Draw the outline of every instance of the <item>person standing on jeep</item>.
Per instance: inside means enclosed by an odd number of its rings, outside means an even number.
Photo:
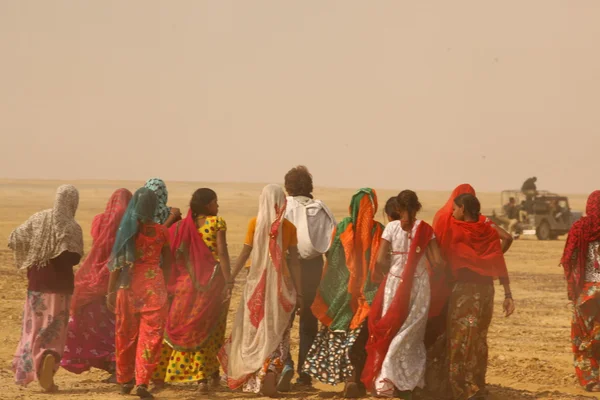
[[[524,182],[521,189],[522,192],[526,197],[525,211],[528,213],[533,213],[533,201],[537,194],[537,185],[536,187],[537,177],[531,177]]]
[[[337,224],[333,215],[326,205],[312,196],[313,186],[312,176],[305,166],[297,166],[289,171],[285,177],[285,188],[288,194],[286,213],[285,217],[296,226],[298,238],[298,246],[301,268],[301,282],[303,297],[300,318],[299,334],[300,338],[297,367],[299,375],[297,385],[311,386],[311,377],[301,371],[307,355],[318,332],[318,322],[310,309],[319,286],[324,264],[323,256],[329,248],[334,230]],[[294,364],[291,356],[288,357],[278,385],[278,391],[285,392],[290,391],[290,383],[294,373]]]
[[[524,182],[522,186],[521,191],[526,195],[528,199],[531,198],[535,197],[537,194],[537,185],[536,187],[537,178],[535,177],[531,177]]]

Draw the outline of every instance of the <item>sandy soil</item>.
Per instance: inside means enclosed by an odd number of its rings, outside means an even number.
[[[572,366],[569,339],[570,312],[565,292],[565,284],[558,264],[564,242],[563,238],[558,241],[544,242],[525,240],[517,241],[507,256],[517,310],[514,316],[506,319],[501,316],[501,295],[496,302],[496,313],[490,332],[490,356],[488,378],[491,400],[541,399],[597,399],[577,386]],[[51,206],[57,182],[11,181],[0,181],[0,313],[2,320],[0,327],[0,399],[123,399],[116,386],[99,383],[106,375],[100,371],[94,371],[78,376],[60,370],[55,380],[62,390],[58,394],[44,395],[35,383],[23,389],[14,384],[10,364],[20,335],[21,317],[27,279],[14,268],[6,243],[9,232],[34,212]],[[228,221],[229,231],[228,236],[232,256],[239,252],[247,221],[255,214],[258,196],[262,185],[242,184],[169,183],[171,205],[184,209],[194,188],[210,186],[220,195],[221,215]],[[134,190],[141,182],[88,182],[74,182],[81,190],[80,210],[77,217],[86,233],[86,247],[90,245],[89,230],[92,217],[103,209],[106,201],[114,189],[124,186]],[[232,398],[253,398],[257,397],[223,389],[209,396],[199,396],[194,391],[194,386],[179,385],[167,388],[156,396],[160,399]],[[315,194],[328,203],[338,218],[344,217],[353,190],[331,189],[318,189]],[[433,214],[445,201],[449,193],[424,192],[419,194],[424,207],[421,217],[430,221]],[[340,398],[341,387],[319,386],[320,391],[308,393],[290,393],[283,398]],[[499,206],[499,194],[479,194],[487,211]],[[573,209],[582,210],[586,196],[572,196],[571,201]],[[243,276],[240,276],[231,310],[237,307]],[[382,204],[395,191],[381,191],[379,200]],[[297,330],[293,337],[293,347],[297,346]]]

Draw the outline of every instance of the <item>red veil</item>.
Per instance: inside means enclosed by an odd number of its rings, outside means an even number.
[[[568,295],[570,300],[576,300],[584,283],[585,271],[589,243],[600,240],[600,191],[595,191],[589,196],[586,207],[586,216],[575,222],[571,228],[566,242],[561,264],[564,269],[565,275],[568,285]]]
[[[508,278],[508,273],[501,244],[500,237],[496,229],[485,221],[485,217],[477,222],[468,222],[453,220],[450,229],[451,240],[447,259],[454,273],[460,269],[466,268],[482,276],[497,278]]]
[[[443,258],[448,262],[448,255],[450,248],[450,243],[451,239],[450,228],[454,218],[452,217],[454,200],[459,196],[463,194],[469,194],[476,195],[474,188],[468,184],[462,184],[455,188],[445,205],[435,214],[433,221],[433,229]],[[450,269],[446,270],[439,279],[433,279],[433,272],[430,267],[431,289],[431,302],[429,314],[429,319],[440,315],[451,293],[451,289],[449,280],[450,274]]]
[[[165,340],[173,348],[178,351],[194,351],[201,347],[211,333],[215,326],[215,322],[225,307],[222,294],[225,286],[225,282],[219,266],[212,253],[199,234],[190,209],[186,218],[170,228],[171,244],[171,250],[175,260],[169,283],[169,294],[174,295],[167,321]]]
[[[407,262],[402,272],[401,280],[391,305],[385,315],[382,314],[387,276],[382,284],[380,285],[368,315],[369,340],[366,346],[367,357],[361,378],[367,389],[371,389],[380,370],[391,342],[408,317],[412,286],[416,269],[433,235],[433,228],[424,222],[421,222],[413,239],[409,251]]]
[[[75,313],[93,301],[104,297],[107,293],[110,272],[107,267],[120,223],[133,194],[127,189],[118,189],[112,195],[109,200],[104,213],[97,215],[92,221],[91,233],[93,244],[90,252],[81,265],[75,275],[75,288],[71,303],[71,313]]]

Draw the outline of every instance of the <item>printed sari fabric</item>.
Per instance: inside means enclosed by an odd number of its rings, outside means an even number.
[[[451,239],[451,232],[449,227],[453,219],[452,215],[454,201],[459,195],[466,194],[476,195],[474,188],[468,184],[462,184],[456,187],[443,207],[435,214],[432,226],[443,258],[448,259],[449,246]],[[438,336],[443,332],[446,320],[446,316],[443,311],[445,310],[452,287],[450,282],[451,276],[451,270],[446,270],[444,274],[441,274],[441,278],[431,280],[431,304],[429,312],[429,317],[433,325],[437,325]],[[433,278],[433,272],[430,267],[430,277]]]
[[[101,369],[110,373],[114,373],[115,365],[115,316],[106,308],[106,300],[102,298],[91,302],[84,306],[75,314],[70,316],[64,353],[60,366],[72,373],[80,374],[93,368]]]
[[[448,360],[448,374],[450,389],[455,400],[467,400],[481,391],[485,388],[485,378],[487,370],[488,356],[487,336],[493,312],[494,288],[492,284],[479,284],[458,282],[454,286],[450,299],[449,309],[447,338]]]
[[[599,372],[600,350],[600,323],[597,318],[600,314],[600,283],[594,282],[589,282],[584,284],[577,301],[574,305],[571,329],[572,350],[574,355],[574,365],[577,377],[582,387],[588,389],[600,382]]]
[[[169,291],[173,298],[167,323],[165,339],[159,365],[152,380],[171,382],[184,382],[201,381],[219,376],[219,365],[217,354],[223,344],[227,319],[228,304],[223,301],[223,297],[225,282],[218,263],[217,232],[226,230],[226,223],[222,218],[216,216],[204,218],[203,226],[197,226],[190,211],[184,220],[172,226],[170,231],[175,262],[169,286]]]
[[[569,232],[565,247],[561,261],[567,282],[568,295],[569,299],[573,301],[577,300],[585,282],[585,271],[589,244],[600,239],[600,191],[595,191],[589,196],[586,207],[586,215],[574,223]]]
[[[106,307],[106,298],[110,272],[107,266],[115,240],[119,225],[132,197],[131,191],[125,189],[117,189],[110,198],[104,213],[97,215],[92,222],[91,234],[93,241],[92,249],[80,266],[75,276],[75,288],[71,304],[71,317],[69,322],[67,340],[64,357],[61,361],[61,366],[71,372],[78,374],[89,370],[93,367],[113,373],[114,369],[115,355],[115,317]]]
[[[67,328],[69,317],[70,295],[63,294],[28,291],[24,312],[21,338],[12,362],[12,367],[15,374],[15,380],[18,385],[25,386],[38,378],[43,359],[48,354],[53,354],[56,359],[56,371],[59,365],[58,361],[62,357],[65,345]]]
[[[336,384],[352,378],[358,383],[365,358],[364,342],[360,350],[358,344],[361,331],[364,327],[372,302],[382,278],[375,270],[375,264],[383,230],[383,225],[373,219],[377,210],[377,197],[375,191],[368,188],[361,189],[353,196],[350,207],[350,216],[339,223],[335,230],[331,247],[327,254],[327,260],[320,285],[311,310],[324,326],[318,334],[303,367],[304,371],[316,379],[329,384]]]
[[[228,386],[232,389],[242,387],[245,392],[260,392],[266,374],[270,372],[279,375],[288,356],[289,350],[289,332],[291,317],[296,305],[296,292],[288,269],[285,263],[285,236],[290,237],[289,246],[297,246],[296,227],[284,218],[286,207],[286,197],[281,187],[277,185],[268,185],[263,190],[260,197],[257,218],[250,223],[247,237],[251,237],[252,259],[241,301],[233,323],[231,336],[226,341],[219,355],[219,360],[228,379]]]
[[[390,243],[393,254],[391,267],[372,304],[368,319],[369,329],[369,341],[367,345],[367,358],[361,378],[366,387],[381,396],[393,397],[395,390],[412,391],[418,386],[424,387],[425,357],[424,337],[429,307],[430,290],[424,255],[429,244],[433,237],[433,229],[427,223],[417,220],[410,233],[403,230],[400,221],[391,222],[384,231],[383,238]]]
[[[137,385],[148,384],[153,373],[159,361],[165,325],[168,313],[167,292],[163,272],[160,267],[160,258],[163,247],[169,245],[168,231],[161,225],[151,223],[141,225],[139,232],[135,240],[135,252],[137,259],[129,271],[130,278],[123,280],[117,294],[116,315],[116,366],[117,382],[126,384],[135,378]],[[122,275],[127,271],[121,271]]]

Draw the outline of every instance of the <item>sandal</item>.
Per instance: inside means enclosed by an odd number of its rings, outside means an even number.
[[[198,386],[197,391],[202,394],[208,394],[209,392],[209,388],[207,380],[202,380],[198,382]]]
[[[268,371],[264,379],[262,386],[262,394],[268,397],[276,397],[278,392],[277,389],[277,382],[276,375],[273,371]]]
[[[128,395],[132,392],[133,388],[134,390],[135,384],[133,380],[129,382],[121,385],[121,391],[120,391],[122,395]]]
[[[600,392],[600,383],[592,383],[588,385],[587,385],[585,389],[586,391],[591,392]]]
[[[149,400],[154,399],[154,396],[149,392],[148,387],[147,385],[139,385],[136,390],[136,395],[141,399],[145,400]]]
[[[54,391],[56,386],[53,379],[56,365],[56,359],[53,354],[46,354],[42,362],[42,366],[39,377],[39,383],[42,388],[45,392],[49,392]]]

